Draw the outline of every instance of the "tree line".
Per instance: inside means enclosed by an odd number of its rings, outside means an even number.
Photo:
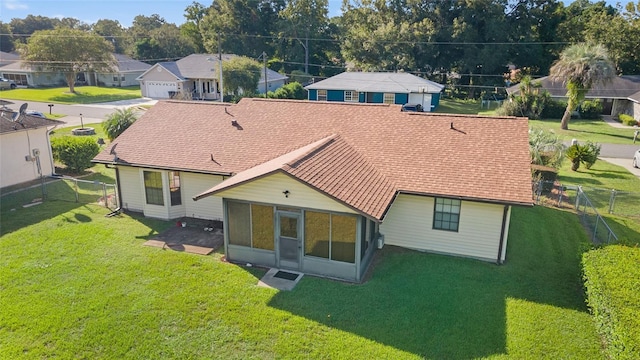
[[[505,85],[507,66],[511,65],[534,77],[545,76],[563,49],[572,44],[583,42],[597,43],[605,46],[618,74],[640,74],[640,3],[611,6],[602,1],[577,0],[567,6],[556,0],[343,0],[341,16],[328,17],[328,0],[214,0],[209,6],[194,2],[185,8],[183,24],[178,25],[166,22],[160,15],[136,16],[129,28],[124,27],[116,20],[102,19],[93,24],[86,24],[72,18],[58,19],[32,15],[0,24],[0,51],[13,51],[36,31],[67,27],[99,35],[111,43],[115,51],[149,63],[178,59],[193,53],[215,53],[219,51],[256,58],[265,51],[269,59],[269,67],[302,82],[311,77],[328,77],[349,69],[372,71],[405,71],[449,85],[463,96],[475,97],[483,90],[491,91]]]

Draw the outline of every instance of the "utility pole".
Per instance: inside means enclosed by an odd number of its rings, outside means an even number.
[[[218,42],[219,62],[219,84],[218,82],[220,89],[219,88],[220,95],[220,102],[224,102],[223,91],[223,76],[222,61],[221,40],[220,33],[218,33]]]
[[[265,98],[267,98],[268,89],[267,74],[267,63],[266,52],[262,51],[263,62],[264,78],[264,82]]]

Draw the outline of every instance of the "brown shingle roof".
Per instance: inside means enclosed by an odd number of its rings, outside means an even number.
[[[402,192],[504,203],[531,204],[530,168],[527,118],[487,117],[444,114],[400,112],[400,106],[255,99],[243,99],[239,104],[201,103],[165,101],[156,105],[95,158],[97,162],[113,162],[111,149],[114,145],[119,163],[136,166],[229,175],[242,172],[334,135],[333,140],[293,165],[287,160],[288,167],[279,167],[284,171],[349,205],[371,215],[380,213],[387,202],[390,188]]]

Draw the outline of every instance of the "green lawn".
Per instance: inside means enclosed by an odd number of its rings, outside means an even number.
[[[7,99],[29,101],[46,102],[66,104],[85,104],[107,102],[140,98],[141,95],[139,86],[118,88],[118,87],[79,86],[75,88],[76,94],[69,93],[69,87],[47,88],[34,88],[7,90],[2,92],[2,98]]]
[[[91,124],[84,124],[85,127],[93,127],[95,130],[95,135],[86,135],[87,137],[91,137],[97,141],[99,138],[103,138],[105,142],[109,142],[107,137],[102,126],[102,123],[93,123]],[[78,126],[69,126],[71,127],[56,128],[51,134],[51,138],[61,137],[68,135],[72,135],[72,130],[80,127]]]
[[[530,127],[548,129],[552,129],[567,141],[575,138],[583,142],[587,140],[600,143],[628,144],[632,144],[633,136],[633,130],[615,128],[601,120],[588,120],[572,119],[569,124],[569,130],[560,130],[560,119],[547,119],[545,120],[529,120]],[[436,111],[438,113],[472,114],[489,115],[494,114],[495,106],[492,105],[491,109],[486,108],[482,109],[479,101],[454,99],[440,99],[440,105]]]
[[[567,141],[569,141],[574,138],[582,142],[589,140],[593,142],[602,143],[625,144],[633,144],[633,129],[623,129],[613,127],[602,120],[586,120],[572,119],[569,124],[569,130],[564,130],[560,129],[560,120],[551,119],[549,120],[529,120],[530,127],[546,129],[551,129],[562,137]]]
[[[126,215],[106,219],[107,209],[95,206],[53,201],[23,209],[15,196],[3,197],[1,204],[2,234],[0,241],[0,354],[5,358],[205,358],[238,359],[333,358],[345,359],[561,359],[602,359],[594,325],[585,307],[580,270],[580,253],[587,248],[584,231],[573,213],[540,207],[513,209],[506,264],[501,266],[467,259],[386,248],[368,283],[352,284],[306,276],[291,293],[256,287],[264,270],[220,262],[220,253],[207,257],[141,246],[150,237],[174,223]]]

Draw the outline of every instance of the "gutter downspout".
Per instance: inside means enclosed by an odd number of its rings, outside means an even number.
[[[506,205],[504,206],[502,224],[501,229],[499,245],[497,259],[496,263],[499,265],[503,263],[501,259],[504,243],[506,223],[508,212],[509,206]]]

